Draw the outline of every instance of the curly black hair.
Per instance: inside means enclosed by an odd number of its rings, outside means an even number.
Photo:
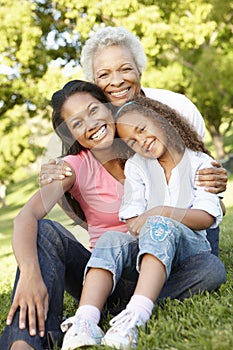
[[[184,145],[190,149],[194,151],[203,152],[211,156],[211,154],[207,148],[205,147],[204,143],[193,127],[189,124],[187,120],[176,111],[167,105],[155,100],[149,98],[144,96],[138,96],[133,100],[120,107],[116,114],[116,122],[126,113],[133,111],[137,111],[143,115],[150,118],[160,124],[160,125],[167,135],[168,135],[170,144],[180,153],[184,150]],[[133,118],[133,112],[132,115]]]

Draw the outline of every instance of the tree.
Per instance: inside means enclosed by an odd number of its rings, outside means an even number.
[[[50,52],[47,41],[48,36],[51,31],[53,20],[51,5],[45,9],[42,2],[15,0],[6,0],[1,2],[0,13],[1,28],[0,55],[0,62],[1,66],[0,83],[1,88],[0,101],[0,116],[1,120],[0,129],[0,144],[1,148],[0,159],[0,179],[10,179],[17,168],[24,167],[31,162],[33,163],[38,155],[42,153],[43,148],[38,142],[38,135],[41,136],[51,131],[51,125],[49,128],[47,121],[50,115],[51,111],[49,104],[52,93],[62,85],[68,79],[63,75],[60,67],[56,68],[51,65],[55,48]]]
[[[189,90],[194,100],[202,112],[205,119],[207,128],[209,131],[215,146],[216,154],[216,159],[222,159],[225,157],[224,146],[224,138],[232,127],[233,119],[233,86],[230,77],[233,76],[233,53],[231,52],[224,54],[211,48],[206,48],[202,53],[200,59],[196,65],[191,85]]]
[[[218,140],[223,137],[232,118],[232,87],[228,78],[232,71],[232,53],[233,49],[232,22],[233,6],[231,1],[211,0],[172,0],[164,2],[151,0],[101,0],[97,2],[93,0],[30,0],[2,0],[0,10],[1,32],[0,53],[0,67],[9,68],[0,74],[0,116],[1,120],[0,133],[1,142],[0,167],[0,179],[14,174],[16,168],[29,162],[33,162],[42,149],[32,133],[31,122],[35,127],[35,133],[46,133],[52,129],[47,127],[51,111],[49,104],[52,93],[63,85],[70,78],[83,78],[79,65],[80,52],[85,41],[98,27],[110,25],[126,27],[140,38],[148,58],[147,69],[143,75],[142,84],[146,86],[170,89],[188,95],[198,106],[204,116],[206,123],[217,149],[217,155],[224,155],[223,144],[217,145]],[[70,75],[65,74],[68,65]]]
[[[213,30],[200,47],[197,58],[191,68],[191,78],[189,86],[186,91],[191,95],[193,100],[201,110],[205,119],[207,128],[212,138],[213,143],[215,147],[216,155],[216,159],[223,159],[226,154],[224,150],[224,140],[231,129],[232,131],[233,113],[233,88],[230,77],[233,75],[233,54],[232,49],[233,41],[232,30],[233,7],[232,2],[228,1],[223,2],[218,0],[212,0],[210,10],[207,18],[214,23]]]

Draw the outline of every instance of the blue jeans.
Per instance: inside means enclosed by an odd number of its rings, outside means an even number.
[[[207,238],[211,245],[211,251],[214,255],[218,256],[219,250],[219,226],[217,227],[212,229],[208,229],[206,230],[207,234]]]
[[[62,320],[63,302],[64,290],[66,290],[78,301],[81,294],[85,267],[90,257],[90,252],[77,241],[74,236],[58,223],[47,220],[41,220],[39,224],[37,244],[38,246],[38,255],[42,274],[49,293],[49,310],[46,323],[46,334],[44,338],[37,336],[30,336],[27,327],[24,331],[18,329],[18,320],[19,314],[17,311],[12,325],[5,328],[0,339],[0,349],[8,350],[13,342],[17,340],[24,340],[37,350],[51,349],[56,342],[59,346],[62,341],[62,334],[60,328],[60,324]],[[215,290],[224,282],[226,278],[224,265],[215,255],[207,253],[202,253],[185,260],[172,271],[168,280],[165,285],[161,294],[161,298],[169,297],[173,299],[177,298],[181,300],[193,294],[206,290],[210,291]],[[135,267],[130,275],[125,269],[122,277],[117,284],[113,294],[108,299],[107,308],[112,309],[119,299],[123,303],[127,303],[133,293],[137,280],[138,274]],[[16,288],[19,271],[17,273],[14,290]]]
[[[113,291],[121,277],[129,279],[131,275],[135,273],[135,268],[139,273],[140,269],[141,258],[145,254],[149,254],[157,258],[164,265],[168,279],[172,270],[180,264],[187,258],[202,253],[210,253],[211,249],[210,244],[207,239],[205,231],[201,231],[197,232],[193,231],[184,225],[172,219],[159,216],[154,216],[149,218],[142,228],[138,239],[135,237],[121,232],[111,231],[107,232],[98,240],[87,265],[85,273],[90,268],[99,268],[110,271],[113,275]]]

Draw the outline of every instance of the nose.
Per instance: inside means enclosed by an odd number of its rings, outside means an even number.
[[[116,71],[112,73],[111,78],[110,84],[116,86],[120,86],[123,82],[124,84],[124,80],[122,75],[121,72],[117,71]]]
[[[136,136],[135,134],[135,139],[138,144],[140,148],[144,148],[146,140],[145,142],[145,140],[143,136],[144,135],[137,134]]]
[[[93,116],[87,116],[86,119],[86,124],[85,122],[86,127],[86,131],[90,131],[98,126],[98,119],[97,121],[94,117],[93,119]]]

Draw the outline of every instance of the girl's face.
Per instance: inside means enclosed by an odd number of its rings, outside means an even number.
[[[119,135],[127,144],[131,148],[137,153],[145,157],[150,158],[155,158],[159,159],[167,153],[167,139],[159,126],[156,125],[156,122],[136,111],[126,112],[123,116],[121,116],[117,122],[117,130]]]
[[[140,93],[141,85],[140,87],[141,74],[138,70],[134,60],[130,51],[127,47],[123,46],[109,46],[100,51],[96,52],[94,57],[93,64],[94,81],[104,92],[108,97],[113,104],[119,106],[134,98]]]
[[[98,148],[97,149],[109,147],[112,145],[115,133],[115,126],[112,113],[105,105],[96,99],[91,94],[84,92],[80,92],[72,95],[66,100],[62,108],[61,114],[74,138],[84,147],[88,149]]]

